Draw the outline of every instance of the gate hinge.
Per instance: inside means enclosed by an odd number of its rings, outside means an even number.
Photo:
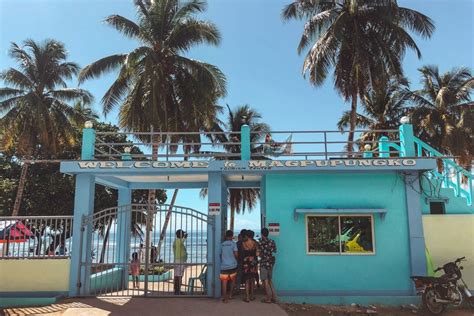
[[[82,284],[83,283],[79,282],[76,284],[77,288],[81,288]]]

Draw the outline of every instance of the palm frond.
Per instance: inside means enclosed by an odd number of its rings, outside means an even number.
[[[112,55],[101,59],[83,68],[79,74],[78,79],[79,83],[83,83],[86,79],[96,78],[103,74],[113,70],[119,67],[126,61],[127,55],[125,54],[118,54],[116,55]]]
[[[107,17],[104,21],[106,23],[110,25],[123,34],[128,37],[133,38],[137,38],[139,35],[140,31],[140,27],[134,22],[120,15],[112,15]]]

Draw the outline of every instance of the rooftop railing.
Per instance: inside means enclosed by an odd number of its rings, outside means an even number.
[[[398,129],[386,130],[354,130],[354,141],[348,142],[347,137],[349,131],[287,131],[251,132],[249,125],[242,125],[241,131],[223,132],[96,132],[90,125],[83,130],[82,160],[166,160],[232,160],[275,159],[290,160],[362,158],[371,159],[394,157],[419,158],[434,158],[442,161],[443,168],[432,172],[435,177],[442,182],[443,187],[454,189],[456,195],[466,198],[470,206],[473,202],[473,174],[456,164],[455,159],[442,154],[414,136],[412,125],[405,118]],[[118,143],[111,140],[111,135],[125,136],[126,142]],[[348,149],[352,146],[353,150]]]
[[[347,139],[348,131],[287,131],[251,132],[245,124],[239,132],[182,132],[176,133],[166,132],[96,132],[92,129],[84,129],[84,136],[82,160],[180,160],[205,159],[229,160],[270,159],[278,157],[289,160],[300,159],[322,159],[361,158],[399,156],[399,149],[398,130],[354,130],[355,140],[350,142]],[[127,141],[123,142],[112,141],[117,135],[126,137]],[[390,148],[385,148],[383,141],[390,139]],[[353,146],[353,151],[348,150],[349,145]]]

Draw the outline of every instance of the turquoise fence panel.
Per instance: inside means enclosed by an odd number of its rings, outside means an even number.
[[[442,187],[453,189],[457,197],[464,197],[466,200],[468,205],[473,205],[473,189],[472,184],[474,180],[474,177],[471,173],[460,166],[451,158],[447,158],[441,153],[415,136],[414,138],[414,142],[416,146],[416,156],[421,157],[425,156],[428,157],[440,157],[443,167],[442,173],[437,170],[433,170],[432,174],[442,182]],[[463,182],[463,177],[465,181]]]

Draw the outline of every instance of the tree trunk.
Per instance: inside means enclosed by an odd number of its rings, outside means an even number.
[[[113,218],[111,217],[110,216],[107,225],[106,234],[105,232],[102,248],[99,263],[103,263],[104,262],[105,254],[106,253],[109,236],[111,225],[112,227]]]
[[[230,222],[229,229],[234,232],[234,228],[235,216],[235,211],[232,207],[231,209],[230,216]]]
[[[17,216],[19,215],[20,205],[26,182],[26,178],[28,170],[29,163],[25,162],[24,161],[22,168],[19,183],[17,192],[16,196],[12,213],[12,216]]]
[[[159,242],[157,248],[157,256],[158,260],[160,259],[160,255],[163,241],[165,237],[167,228],[172,214],[172,210],[174,206],[177,195],[179,191],[179,189],[175,189],[167,212],[163,226],[161,230]]]
[[[350,130],[348,136],[348,140],[347,147],[348,157],[351,157],[352,155],[353,150],[354,132],[356,128],[357,116],[357,89],[352,92],[351,102],[350,123]]]
[[[151,215],[148,222],[148,224],[146,227],[145,245],[145,249],[146,253],[150,254],[152,239],[152,235],[154,220],[154,216],[156,200],[156,189],[151,189],[148,193],[148,208],[147,213],[148,211],[147,217],[150,213]],[[158,153],[159,147],[153,134],[152,137],[152,161],[156,161],[158,158]],[[152,133],[154,128],[151,128]]]

